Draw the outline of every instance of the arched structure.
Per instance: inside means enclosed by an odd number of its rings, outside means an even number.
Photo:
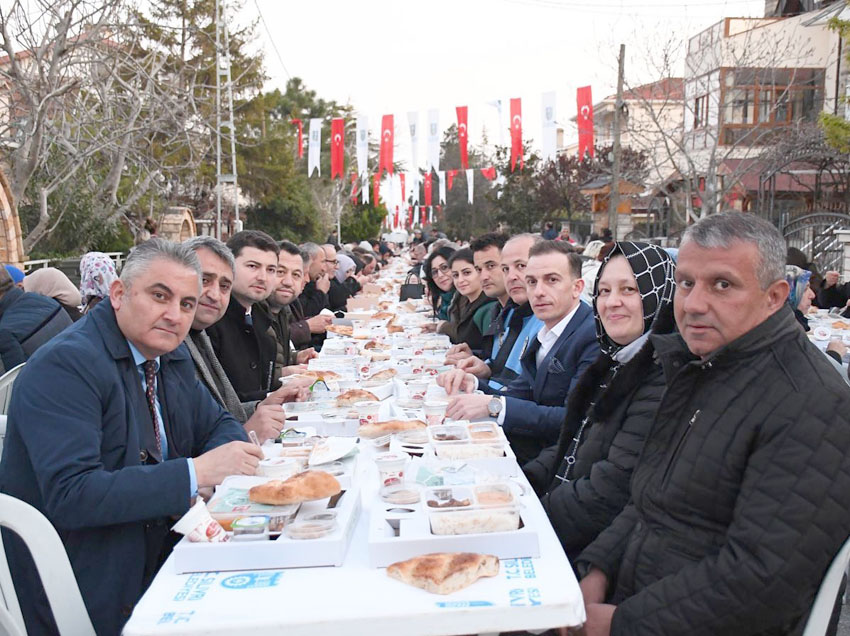
[[[160,237],[179,243],[197,235],[197,230],[194,218],[189,208],[185,207],[170,207],[160,219],[157,232]]]

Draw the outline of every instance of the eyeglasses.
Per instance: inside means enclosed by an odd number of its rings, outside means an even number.
[[[431,268],[431,276],[436,277],[440,273],[444,274],[450,270],[448,263],[444,263],[436,268]]]
[[[325,261],[323,262],[331,264],[338,265],[339,261],[337,260],[331,260],[325,259]]]

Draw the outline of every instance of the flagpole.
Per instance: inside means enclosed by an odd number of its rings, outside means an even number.
[[[623,106],[624,62],[625,52],[625,44],[620,44],[617,93],[613,118],[614,135],[613,144],[613,164],[611,188],[609,196],[609,226],[613,240],[617,241],[618,212],[620,193],[621,154],[620,131],[620,119]]]

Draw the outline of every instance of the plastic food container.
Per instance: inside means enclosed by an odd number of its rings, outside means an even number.
[[[359,422],[360,425],[372,424],[378,421],[378,415],[381,403],[377,401],[364,401],[353,404],[358,414]]]
[[[419,488],[414,484],[399,483],[387,486],[381,488],[379,495],[382,501],[388,504],[397,505],[407,505],[414,504],[420,501],[421,495]]]
[[[374,460],[378,468],[380,484],[383,487],[399,484],[403,481],[405,467],[410,457],[407,453],[399,452],[388,452],[377,455]]]
[[[251,516],[234,520],[232,524],[233,538],[234,541],[256,541],[269,539],[269,517],[265,516]]]
[[[301,517],[285,527],[284,532],[288,538],[296,540],[305,540],[321,538],[331,533],[335,530],[337,525],[336,518],[336,512],[332,511],[326,511]]]
[[[427,401],[426,399],[423,406],[426,423],[429,427],[438,426],[442,425],[445,419],[448,403],[444,401]]]
[[[423,446],[428,443],[429,439],[427,430],[423,429],[414,429],[416,430],[411,430],[399,432],[395,436],[400,443],[408,445],[419,445]]]
[[[431,383],[431,379],[421,379],[421,375],[419,379],[406,382],[405,385],[407,389],[409,399],[423,400]]]
[[[296,457],[277,457],[273,458],[260,460],[257,473],[260,476],[283,480],[288,478],[300,471],[303,467],[303,461]]]
[[[454,424],[444,425],[432,426],[427,429],[430,441],[436,448],[442,445],[451,444],[465,443],[470,441],[469,433],[465,426]]]
[[[496,442],[502,440],[498,426],[494,423],[490,422],[476,422],[468,425],[468,432],[471,441],[481,443]]]
[[[498,485],[470,487],[458,486],[427,489],[424,498],[432,533],[436,535],[454,535],[512,531],[518,529],[520,525],[519,507],[509,487]],[[482,504],[479,495],[487,502],[509,499],[512,503],[499,504],[489,503]]]
[[[505,457],[505,452],[503,443],[495,443],[491,444],[479,443],[447,443],[443,444],[434,444],[434,451],[437,457],[451,461],[496,458]]]

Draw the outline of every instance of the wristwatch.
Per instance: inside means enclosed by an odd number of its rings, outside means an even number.
[[[502,400],[498,397],[493,397],[488,403],[488,412],[489,416],[493,418],[497,418],[500,413],[502,409]]]

